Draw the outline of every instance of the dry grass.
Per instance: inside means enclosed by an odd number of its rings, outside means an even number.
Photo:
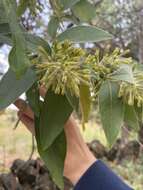
[[[16,112],[12,110],[10,110],[5,112],[5,114],[0,116],[0,166],[1,164],[0,170],[7,170],[7,169],[11,164],[14,159],[18,158],[25,159],[23,160],[28,159],[29,155],[30,155],[32,143],[32,139],[31,135],[23,125],[24,124],[20,123],[19,124],[16,130],[13,130],[14,127],[17,120]],[[37,155],[36,153],[35,156]]]
[[[14,159],[19,158],[26,160],[29,156],[31,152],[32,139],[31,135],[24,126],[20,123],[17,129],[14,132],[13,128],[17,120],[16,113],[16,112],[12,110],[8,110],[4,115],[0,115],[0,172],[4,172],[8,171],[11,164]],[[143,188],[143,159],[141,156],[140,161],[139,159],[137,163],[134,163],[126,161],[121,165],[117,165],[114,163],[108,163],[117,174],[121,176],[127,183],[131,184],[134,189],[137,190],[142,190]],[[93,121],[90,121],[85,131],[81,131],[83,136],[88,143],[94,139],[96,139],[100,140],[106,147],[107,143],[103,131],[100,126]],[[35,152],[34,157],[38,156],[37,152]]]

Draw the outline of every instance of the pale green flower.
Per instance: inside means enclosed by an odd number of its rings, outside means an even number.
[[[67,90],[68,91],[73,95],[79,96],[79,88],[80,84],[82,84],[89,85],[90,81],[90,72],[89,68],[85,62],[86,58],[86,56],[85,58],[86,53],[83,49],[75,47],[70,42],[66,41],[65,42],[55,43],[52,47],[52,51],[51,55],[48,55],[44,50],[40,48],[41,59],[41,63],[36,65],[37,70],[39,75],[41,75],[40,78],[40,82],[45,85],[47,89],[51,88],[56,94],[65,94]]]
[[[138,107],[141,107],[143,104],[143,75],[141,71],[136,71],[138,72],[134,72],[134,83],[132,84],[126,82],[122,82],[120,86],[119,95],[119,97],[122,97],[127,104],[132,106],[133,105],[136,103]]]

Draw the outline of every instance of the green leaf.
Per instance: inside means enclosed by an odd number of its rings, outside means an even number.
[[[8,23],[1,23],[0,26],[0,35],[6,35],[11,33],[10,28]]]
[[[7,35],[0,35],[0,44],[3,44],[1,45],[6,44],[11,46],[12,44],[12,42],[11,37],[10,37]]]
[[[30,34],[25,34],[25,38],[27,42],[27,46],[29,50],[30,49],[34,51],[38,51],[36,50],[40,47],[38,46],[42,46],[47,52],[47,53],[51,53],[51,50],[49,45],[48,42],[38,36],[37,36]]]
[[[5,44],[11,45],[12,43],[11,37],[11,33],[10,28],[8,23],[0,23],[0,43]]]
[[[136,105],[134,105],[134,107],[136,114],[138,118],[139,123],[143,123],[143,106],[139,107]]]
[[[21,47],[19,43],[17,43],[17,45],[12,48],[9,54],[9,63],[11,68],[16,74],[17,78],[18,78],[22,77],[20,76],[24,74],[27,68],[27,66],[30,66],[30,62],[27,57],[26,54],[25,56],[21,50]],[[23,68],[23,64],[24,62],[24,66]]]
[[[115,83],[109,81],[105,81],[102,85],[100,90],[99,93],[99,104],[101,119],[103,127],[105,134],[110,146],[114,144],[117,138],[124,120],[124,105],[121,99],[118,98],[118,96],[119,86]]]
[[[24,1],[26,0],[20,0],[19,3],[19,4],[17,8],[17,15],[20,16],[25,12],[28,6],[28,2],[29,4],[28,0]]]
[[[59,27],[59,20],[56,16],[52,16],[48,24],[48,33],[53,40],[56,36],[58,27]]]
[[[27,45],[27,49],[31,50],[33,52],[37,51],[40,45],[41,46],[45,49],[46,52],[50,54],[51,53],[51,49],[47,41],[46,41],[42,38],[38,36],[36,36],[32,34],[24,33],[25,38]]]
[[[80,88],[80,104],[82,116],[82,122],[84,127],[84,123],[88,122],[90,112],[91,106],[91,96],[89,87],[85,85],[81,85]]]
[[[69,40],[77,43],[94,42],[97,42],[110,39],[112,38],[112,35],[105,31],[96,27],[90,26],[75,26],[77,27],[70,28],[68,29],[64,32],[60,34],[57,38],[57,40],[61,41],[65,40]]]
[[[40,126],[39,128],[40,124],[40,116],[38,116],[34,115],[34,120],[35,132],[35,136],[37,144],[38,151],[41,157],[42,150],[41,145],[40,132]]]
[[[37,143],[38,151],[41,157],[45,163],[45,164],[49,170],[52,177],[52,178],[59,188],[62,189],[64,188],[63,177],[64,164],[66,153],[66,142],[65,135],[63,129],[62,131],[49,148],[45,150],[42,149],[41,143],[41,139],[39,133],[40,135],[40,118],[36,117],[35,118],[35,123],[36,139]],[[48,134],[49,134],[48,132],[47,136],[48,138]]]
[[[64,164],[66,153],[66,140],[65,135],[63,130],[58,137],[57,137],[53,143],[46,151],[41,153],[42,158],[44,161],[51,174],[53,180],[57,185],[60,189],[64,189],[63,173],[64,169]]]
[[[110,76],[110,79],[119,81],[123,81],[131,83],[134,83],[134,78],[133,74],[132,67],[128,65],[122,65],[121,67]]]
[[[12,35],[13,43],[13,47],[11,51],[9,61],[10,59],[10,66],[12,70],[16,73],[17,77],[21,77],[26,71],[29,66],[30,66],[30,62],[27,56],[26,51],[26,42],[24,37],[22,33],[21,27],[19,26],[18,19],[16,13],[16,1],[14,0],[3,0],[3,4],[5,9],[8,21]]]
[[[75,97],[77,96],[71,95],[72,94],[68,91],[66,91],[66,95],[67,99],[71,106],[74,110],[75,111],[78,113],[79,111],[79,98]]]
[[[53,142],[56,138],[62,131],[66,122],[71,114],[73,110],[66,97],[61,95],[57,95],[53,92],[48,90],[44,100],[44,104],[41,112],[40,125],[41,144],[43,149],[44,150],[48,148]]]
[[[127,123],[129,127],[130,127],[136,131],[138,131],[139,127],[139,122],[137,114],[135,110],[134,106],[130,106],[126,104],[125,107],[125,112],[124,119],[125,123]]]
[[[21,31],[24,36],[26,43],[26,50],[31,50],[29,51],[36,52],[38,50],[39,46],[41,46],[48,52],[46,53],[51,53],[51,50],[49,45],[47,41],[46,41],[42,38],[38,36],[33,35],[35,34],[30,34],[28,33],[23,29],[24,30],[20,29],[23,31]],[[0,43],[5,43],[12,46],[13,44],[12,40],[11,31],[8,23],[3,23],[1,24],[0,25]]]
[[[5,12],[4,7],[2,2],[0,2],[0,24],[3,23],[7,23],[6,13]]]
[[[26,95],[28,103],[36,116],[38,117],[40,113],[40,99],[39,90],[37,82],[35,82],[29,90],[28,88],[28,92],[27,90]]]
[[[64,10],[70,8],[78,2],[80,0],[59,0],[60,3],[59,3]]]
[[[21,31],[24,36],[26,43],[26,50],[31,50],[29,51],[36,52],[38,50],[39,46],[42,46],[47,52],[48,53],[50,54],[51,52],[50,46],[49,45],[47,41],[46,41],[42,38],[38,36],[36,36],[32,34],[27,33],[24,29],[21,29]],[[12,45],[13,42],[12,41],[11,31],[8,23],[4,23],[0,24],[0,43],[5,43],[9,45]]]
[[[24,36],[26,43],[26,49],[31,51],[34,52],[38,50],[39,46],[41,46],[48,52],[46,53],[51,53],[51,50],[49,45],[47,41],[46,41],[42,38],[38,36],[36,36],[32,34],[27,33],[24,29],[21,31]],[[13,41],[12,43],[11,35],[11,31],[8,23],[4,23],[0,24],[0,43],[2,38],[3,42],[2,40],[3,44],[4,42],[10,44],[8,45],[12,45]],[[6,42],[4,41],[6,38]]]
[[[22,77],[20,80],[17,79],[14,72],[9,69],[7,73],[4,76],[0,82],[0,110],[4,109],[5,108],[15,101],[19,96],[30,88],[36,79],[35,72],[33,70],[29,69],[27,71]]]
[[[88,22],[92,20],[95,16],[95,9],[94,5],[89,2],[86,0],[80,0],[79,2],[75,4],[72,8],[72,10],[75,16],[79,18],[80,20],[84,22]]]

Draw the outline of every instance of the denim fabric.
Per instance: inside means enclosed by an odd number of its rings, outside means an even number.
[[[127,185],[113,172],[105,165],[102,161],[98,160],[89,168],[81,178],[77,184],[76,185],[74,189],[75,190],[134,190]]]

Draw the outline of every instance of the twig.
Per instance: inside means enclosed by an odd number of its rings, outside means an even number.
[[[32,135],[32,149],[28,160],[31,160],[35,151],[35,146],[34,135]]]
[[[15,126],[14,124],[13,130],[16,130],[20,122],[21,118],[17,118],[19,119],[17,120]]]
[[[18,126],[21,119],[21,117],[19,117],[13,129],[13,130],[17,130],[16,129]],[[23,109],[20,110],[23,112],[26,110],[27,106],[27,104],[25,102],[23,105]]]

